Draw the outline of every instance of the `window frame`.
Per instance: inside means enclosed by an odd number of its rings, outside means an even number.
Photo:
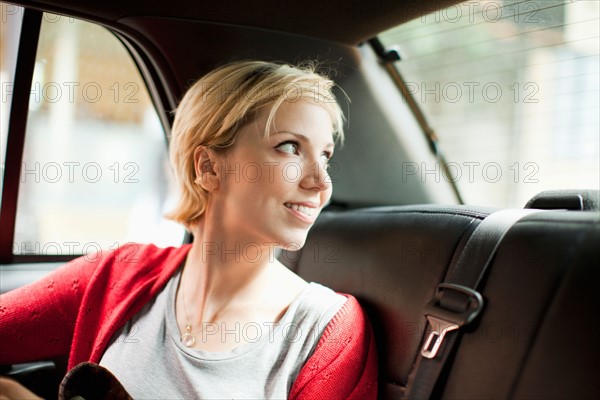
[[[25,8],[21,28],[14,80],[13,93],[8,124],[2,196],[2,204],[0,211],[0,263],[24,262],[13,255],[13,246],[22,160],[25,140],[25,134],[27,122],[29,97],[34,68],[43,13],[41,11]],[[54,261],[61,261],[57,257]]]
[[[0,213],[0,265],[18,264],[68,262],[83,254],[54,255],[50,254],[30,255],[13,254],[13,250],[20,180],[28,117],[30,92],[44,11],[24,7],[16,64],[16,70],[14,78],[13,95],[9,115],[4,172]],[[165,143],[168,149],[170,131],[174,117],[170,111],[176,107],[176,85],[168,64],[152,56],[139,41],[134,40],[131,36],[115,27],[108,26],[98,21],[93,21],[83,18],[78,19],[104,27],[115,36],[129,54],[133,62],[138,69],[151,99],[165,133]],[[190,243],[191,237],[187,230],[182,243]]]

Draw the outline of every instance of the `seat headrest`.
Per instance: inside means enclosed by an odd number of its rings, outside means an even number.
[[[600,211],[599,190],[550,190],[544,191],[536,195],[528,201],[524,208],[532,209],[562,209],[582,211]]]

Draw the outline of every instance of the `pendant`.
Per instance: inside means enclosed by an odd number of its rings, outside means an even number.
[[[191,325],[186,325],[186,331],[181,337],[181,342],[182,342],[184,346],[188,347],[188,348],[193,346],[194,345],[196,340],[194,335],[191,332]]]

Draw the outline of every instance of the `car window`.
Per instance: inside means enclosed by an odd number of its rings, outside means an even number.
[[[84,254],[102,249],[111,249],[129,242],[152,242],[163,246],[182,244],[184,230],[180,226],[163,218],[172,200],[173,182],[168,161],[165,134],[139,71],[123,44],[105,28],[69,17],[45,13],[42,22],[29,103],[29,109],[20,183],[13,250],[13,254]],[[15,39],[3,34],[3,44]]]
[[[380,38],[386,47],[397,47],[402,58],[396,65],[407,82],[408,89],[424,110],[439,138],[439,145],[449,164],[448,174],[438,165],[418,165],[410,167],[419,171],[422,181],[431,179],[455,181],[466,203],[492,205],[500,207],[522,207],[528,199],[542,190],[579,188],[598,189],[599,185],[599,5],[599,1],[534,1],[496,0],[492,1],[468,1],[422,17],[383,33]]]

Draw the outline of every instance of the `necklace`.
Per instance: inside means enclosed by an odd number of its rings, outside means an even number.
[[[184,346],[191,347],[195,344],[196,340],[195,336],[192,333],[192,326],[190,323],[185,304],[184,284],[181,285],[183,307],[186,320],[185,332],[180,339]]]

